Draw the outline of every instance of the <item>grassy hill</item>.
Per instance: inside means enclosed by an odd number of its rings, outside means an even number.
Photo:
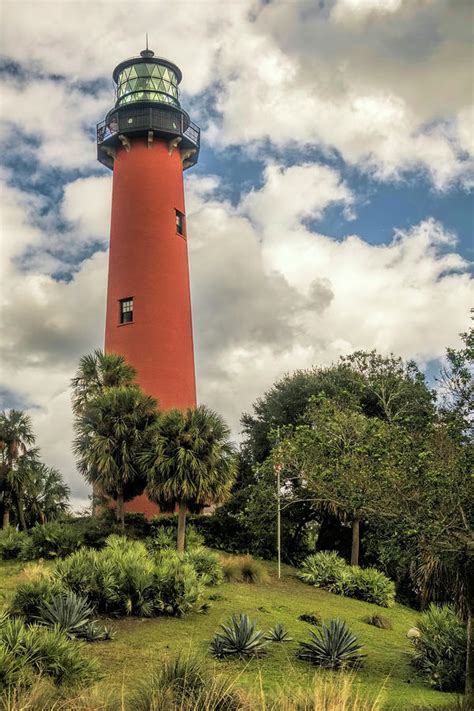
[[[453,695],[431,691],[410,666],[410,645],[406,637],[407,630],[416,623],[417,612],[400,605],[387,609],[352,599],[340,597],[312,587],[296,580],[294,568],[284,565],[282,581],[277,580],[273,564],[267,564],[271,581],[264,584],[225,583],[216,588],[208,588],[208,595],[219,594],[223,599],[212,601],[209,614],[192,614],[184,618],[124,619],[111,622],[117,633],[114,641],[94,644],[90,647],[91,653],[99,658],[105,674],[103,683],[115,688],[118,697],[122,685],[138,677],[144,677],[150,665],[180,651],[195,653],[209,665],[229,675],[239,687],[260,694],[262,689],[270,698],[281,689],[291,692],[291,687],[311,685],[315,674],[314,667],[295,658],[298,641],[307,638],[310,626],[298,619],[299,615],[319,613],[324,621],[334,618],[344,619],[363,643],[366,656],[364,667],[357,675],[357,686],[362,694],[373,696],[381,693],[382,708],[401,710],[439,708],[453,703]],[[293,642],[270,645],[268,654],[263,658],[246,662],[233,661],[215,662],[209,654],[209,643],[218,626],[233,613],[245,612],[265,630],[280,622],[289,630]],[[0,605],[6,605],[16,586],[24,577],[23,564],[0,562]],[[379,612],[392,622],[392,630],[384,630],[365,624],[363,617]]]

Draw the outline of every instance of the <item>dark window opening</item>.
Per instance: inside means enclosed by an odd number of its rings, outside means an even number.
[[[120,300],[120,322],[121,324],[133,322],[133,299],[134,298],[130,297],[125,299]]]
[[[184,236],[184,214],[177,210],[175,211],[176,215],[176,229],[177,233],[183,236]]]

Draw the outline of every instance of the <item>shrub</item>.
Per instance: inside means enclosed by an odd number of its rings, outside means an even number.
[[[322,551],[309,556],[304,560],[301,569],[298,574],[299,578],[306,583],[332,591],[332,587],[337,584],[340,580],[347,567],[347,563],[334,552]]]
[[[219,556],[203,547],[197,547],[185,552],[184,559],[193,566],[199,578],[207,585],[215,586],[222,582],[223,578],[223,569]]]
[[[0,559],[9,560],[11,559],[22,558],[22,553],[29,540],[26,532],[19,531],[9,526],[8,528],[0,530]]]
[[[90,550],[82,548],[66,558],[57,562],[55,567],[54,576],[60,583],[64,589],[68,589],[87,599],[90,605],[94,607],[99,613],[115,613],[120,603],[120,598],[117,580],[116,562],[112,555],[107,554],[105,549],[101,551]]]
[[[214,656],[220,659],[230,656],[236,656],[242,659],[248,657],[255,656],[265,651],[265,647],[270,643],[266,639],[263,631],[257,629],[255,622],[250,620],[246,614],[241,613],[238,617],[233,615],[228,623],[220,625],[222,632],[216,634],[211,643],[211,651]]]
[[[181,616],[196,607],[203,594],[203,586],[193,566],[181,558],[164,558],[157,566],[155,571],[156,591],[155,604],[160,613],[172,615]]]
[[[20,665],[28,668],[37,674],[51,677],[56,684],[65,684],[72,686],[89,682],[98,677],[96,662],[85,655],[83,643],[72,641],[58,628],[50,629],[36,625],[26,626],[20,619],[4,617],[0,619],[0,646],[3,651],[3,655],[7,656],[11,666],[11,657],[19,661]]]
[[[0,692],[19,684],[24,678],[27,667],[25,660],[15,654],[6,648],[4,644],[0,642]]]
[[[33,557],[38,558],[50,558],[63,557],[68,555],[75,551],[82,545],[83,541],[81,534],[73,525],[67,523],[52,522],[41,525],[37,523],[29,532],[32,544]]]
[[[293,641],[289,634],[281,623],[277,623],[274,628],[271,629],[266,636],[269,641],[278,642],[282,642]]]
[[[320,613],[316,612],[317,613],[306,613],[299,615],[298,619],[311,625],[318,626],[322,624],[322,618]]]
[[[331,620],[328,625],[324,624],[315,632],[310,631],[310,642],[301,642],[297,655],[299,659],[309,661],[315,665],[326,669],[335,670],[347,668],[357,668],[361,665],[363,656],[360,652],[362,647],[359,643],[357,637],[351,633],[345,622],[341,620]]]
[[[320,552],[306,558],[298,574],[299,578],[305,582],[325,589],[335,594],[343,595],[386,607],[393,606],[395,598],[395,585],[387,576],[373,568],[361,568],[357,566],[350,566],[334,552]]]
[[[163,527],[157,529],[153,538],[147,538],[145,542],[147,547],[151,552],[160,551],[167,549],[176,549],[176,536],[172,529]]]
[[[56,626],[64,632],[70,637],[82,637],[87,626],[91,622],[94,612],[86,599],[79,596],[70,591],[52,596],[51,602],[44,601],[41,605],[36,619],[38,623],[51,628]]]
[[[460,622],[453,608],[449,605],[439,606],[431,604],[428,610],[421,615],[418,622],[419,636],[411,639],[414,649],[412,661],[415,667],[425,676],[432,687],[441,691],[462,691],[464,684],[466,657],[466,628]]]
[[[392,629],[392,625],[389,619],[385,617],[380,615],[375,614],[370,616],[365,617],[363,621],[370,625],[383,629],[389,630]]]
[[[17,587],[9,610],[12,615],[19,615],[23,617],[28,621],[33,620],[39,613],[41,606],[45,603],[51,602],[53,596],[62,591],[62,586],[60,582],[45,575],[41,575],[21,584]]]
[[[354,565],[351,570],[352,582],[352,589],[349,596],[385,607],[389,607],[393,606],[395,599],[395,586],[393,582],[382,573],[373,568],[361,568]]]
[[[239,711],[242,707],[227,680],[208,672],[202,668],[200,662],[191,657],[184,658],[180,656],[165,661],[158,669],[152,671],[146,679],[138,685],[131,699],[130,706],[135,711],[170,711],[175,708],[184,711],[195,711],[199,709],[206,711]]]
[[[264,566],[261,562],[256,560],[250,555],[242,556],[226,556],[221,559],[224,577],[225,581],[233,582],[264,583],[269,580],[269,576]]]

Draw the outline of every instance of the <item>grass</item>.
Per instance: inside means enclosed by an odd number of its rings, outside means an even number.
[[[283,566],[281,582],[276,579],[274,565],[265,563],[270,581],[252,584],[225,582],[218,589],[222,599],[214,600],[208,614],[193,614],[183,618],[123,619],[112,622],[117,634],[115,640],[91,646],[91,653],[98,658],[112,690],[119,697],[123,686],[145,676],[151,666],[179,652],[196,655],[211,668],[228,675],[238,687],[248,692],[276,699],[283,689],[287,694],[298,687],[311,688],[316,672],[322,681],[326,674],[314,670],[310,665],[295,658],[298,641],[306,639],[311,626],[297,618],[301,615],[319,613],[324,621],[334,618],[344,619],[363,644],[367,657],[363,668],[356,676],[355,688],[363,696],[377,697],[383,686],[381,709],[403,710],[440,708],[454,702],[455,696],[430,690],[410,666],[410,644],[406,637],[407,630],[415,624],[418,613],[401,605],[388,609],[353,599],[340,597],[299,582],[294,568]],[[294,640],[283,645],[271,644],[267,655],[261,659],[243,662],[235,660],[215,663],[209,652],[210,641],[221,623],[226,621],[231,613],[247,613],[265,631],[281,622]],[[0,562],[0,606],[11,598],[15,588],[26,576],[22,571],[24,563]],[[379,629],[366,623],[363,618],[381,613],[391,622],[392,630]],[[208,589],[211,597],[216,590]]]

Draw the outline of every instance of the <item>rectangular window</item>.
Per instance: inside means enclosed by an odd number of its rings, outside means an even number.
[[[176,232],[181,235],[184,236],[184,214],[177,210],[175,210],[176,216]]]
[[[120,300],[120,323],[122,324],[129,323],[133,322],[133,297],[128,297],[128,298]]]

